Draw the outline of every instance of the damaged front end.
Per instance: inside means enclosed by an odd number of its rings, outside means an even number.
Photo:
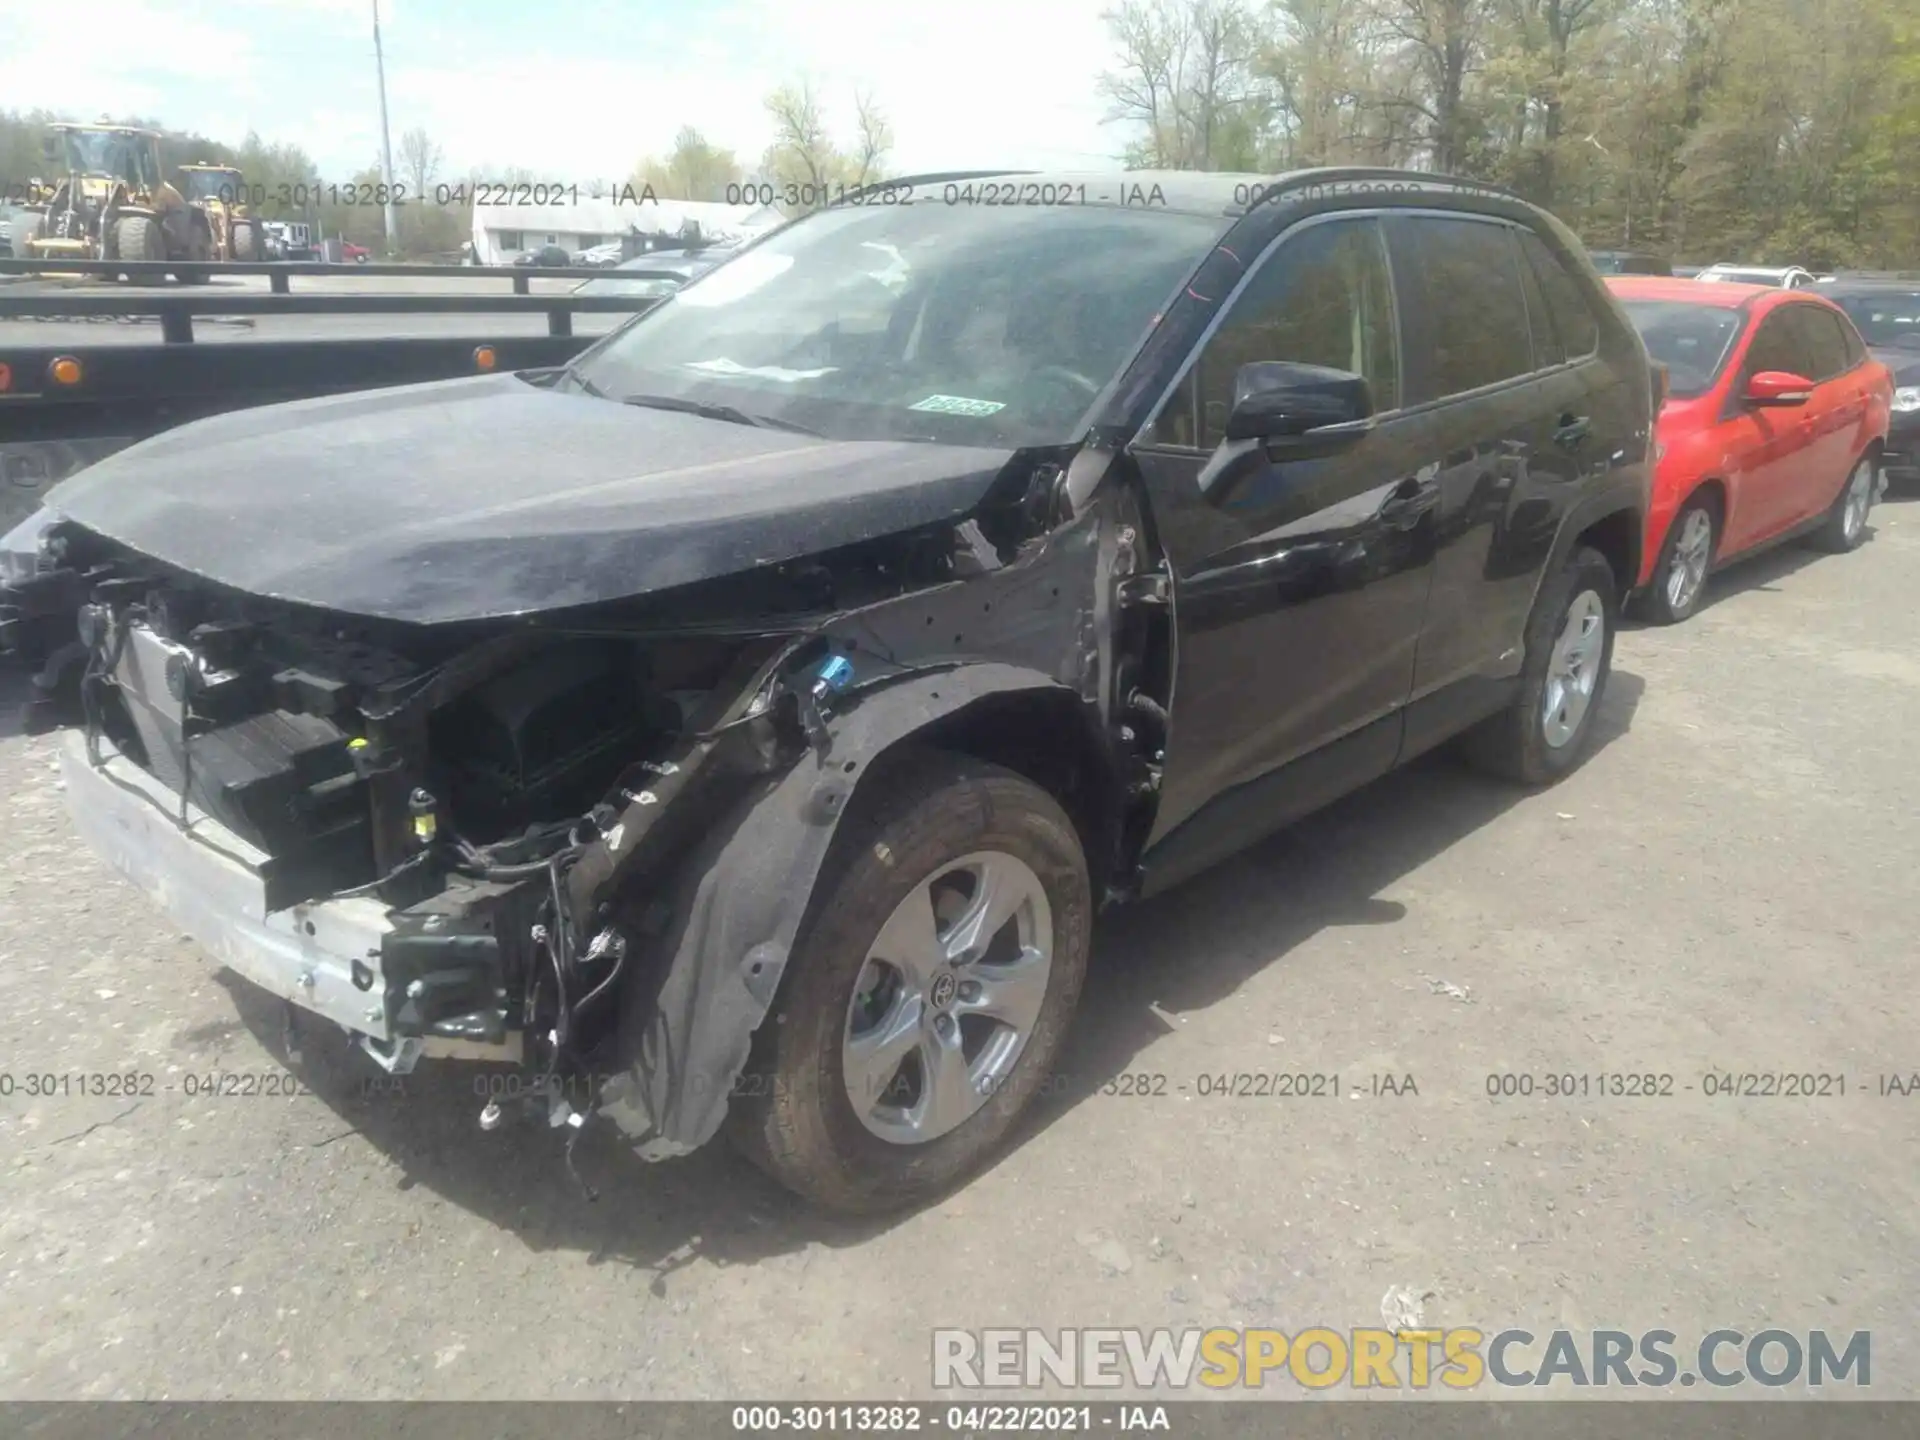
[[[1116,854],[1152,790],[1154,740],[1126,718],[1139,674],[1165,675],[1165,661],[1114,656],[1111,614],[1138,559],[1112,497],[1070,516],[1059,456],[1029,463],[1002,507],[762,569],[561,613],[457,624],[410,624],[262,598],[170,568],[75,524],[56,527],[46,583],[82,596],[76,645],[49,671],[76,693],[81,719],[61,752],[71,811],[85,836],[223,963],[304,1011],[337,1023],[382,1067],[402,1074],[430,1055],[517,1061],[559,1125],[604,1111],[649,1158],[686,1152],[714,1135],[782,975],[839,819],[870,767],[893,747],[1011,696],[1043,695],[1102,773],[1085,790],[1113,809],[1087,820]]]

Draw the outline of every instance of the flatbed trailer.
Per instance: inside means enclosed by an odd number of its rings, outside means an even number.
[[[656,303],[648,297],[533,293],[535,279],[589,280],[579,269],[365,264],[224,263],[202,266],[214,285],[165,285],[165,262],[0,260],[0,534],[37,506],[45,490],[83,464],[181,423],[249,406],[503,370],[514,371],[561,366],[597,337],[574,333],[576,314],[636,314]],[[287,317],[451,317],[461,322],[459,333],[258,340],[208,337],[207,326],[234,318]],[[158,328],[154,341],[47,345],[34,332],[36,321],[149,322]],[[313,280],[347,276],[360,283],[387,277],[466,285],[466,293],[318,292]],[[125,275],[142,288],[85,283],[50,291],[20,283],[41,277],[110,280]],[[269,288],[219,293],[220,279],[266,275]],[[681,280],[677,272],[632,271],[621,278]],[[545,317],[545,334],[525,333],[527,317]],[[471,291],[474,281],[493,282],[492,293]]]
[[[599,337],[574,333],[574,316],[585,314],[635,315],[652,307],[652,297],[533,293],[535,279],[589,279],[579,269],[241,262],[201,265],[212,284],[167,284],[165,262],[0,260],[0,536],[31,517],[58,481],[107,455],[183,423],[252,406],[502,371],[538,370],[563,365]],[[254,340],[211,337],[209,327],[234,318],[277,317],[450,317],[460,323],[457,333]],[[0,606],[0,661],[38,666],[65,641],[68,616],[23,614],[17,606]],[[159,332],[153,341],[47,344],[35,332],[38,322],[153,322]],[[492,292],[318,293],[310,282],[334,276],[495,284]],[[219,280],[266,275],[269,288],[219,293]],[[678,272],[627,271],[621,278],[682,280]],[[81,280],[51,291],[30,283],[40,277]],[[527,333],[526,318],[545,316],[545,333]],[[110,283],[126,275],[139,289]]]

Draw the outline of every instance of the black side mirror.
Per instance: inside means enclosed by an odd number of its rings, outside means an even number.
[[[1201,492],[1214,500],[1222,497],[1270,460],[1296,461],[1320,458],[1341,452],[1362,440],[1373,427],[1373,407],[1370,388],[1363,377],[1340,370],[1291,362],[1254,362],[1240,367],[1235,379],[1235,402],[1226,422],[1225,441],[1198,476]]]
[[[1236,374],[1234,400],[1225,431],[1227,440],[1285,442],[1336,426],[1344,428],[1323,438],[1335,441],[1361,438],[1374,412],[1370,388],[1364,378],[1346,371],[1291,362],[1269,361],[1244,364]]]

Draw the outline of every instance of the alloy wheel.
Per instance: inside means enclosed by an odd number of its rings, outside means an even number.
[[[1677,615],[1684,612],[1692,605],[1704,583],[1711,558],[1713,527],[1711,516],[1705,509],[1695,508],[1687,514],[1672,551],[1666,581],[1666,596],[1669,609]]]
[[[1843,536],[1849,545],[1856,540],[1864,527],[1873,499],[1875,468],[1871,458],[1863,458],[1855,468],[1848,481],[1842,517]]]
[[[1002,851],[966,855],[941,867],[902,899],[872,942],[850,1002],[842,1052],[843,1085],[854,1111],[869,1132],[894,1144],[924,1144],[951,1132],[977,1112],[1009,1077],[1038,1021],[1046,997],[1053,958],[1053,915],[1042,881],[1027,863]]]

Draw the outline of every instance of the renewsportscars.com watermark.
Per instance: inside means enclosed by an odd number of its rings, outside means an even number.
[[[1490,1334],[1479,1329],[1306,1328],[1291,1335],[1276,1329],[1189,1328],[1178,1329],[938,1329],[932,1333],[932,1383],[939,1390],[1089,1388],[1252,1390],[1284,1386],[1421,1391],[1483,1388],[1706,1387],[1870,1386],[1871,1331],[1714,1330],[1689,1344],[1670,1331],[1556,1330],[1540,1336],[1515,1327]]]

